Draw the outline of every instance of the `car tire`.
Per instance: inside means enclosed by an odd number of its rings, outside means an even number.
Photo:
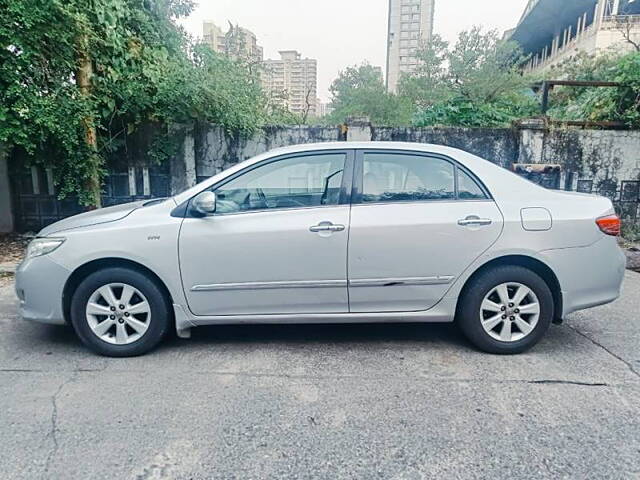
[[[553,296],[547,283],[535,272],[520,266],[500,266],[485,271],[470,280],[459,302],[456,320],[463,333],[476,347],[485,352],[497,354],[515,354],[524,352],[537,344],[547,331],[552,321],[554,313],[554,305]]]
[[[90,274],[80,283],[73,295],[71,303],[71,322],[79,338],[89,349],[101,355],[113,357],[129,357],[145,354],[157,346],[166,335],[172,322],[171,308],[169,302],[159,285],[153,280],[143,273],[129,268],[116,267],[103,269]]]

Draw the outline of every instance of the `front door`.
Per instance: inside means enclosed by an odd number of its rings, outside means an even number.
[[[420,311],[429,309],[442,299],[452,283],[468,266],[497,240],[502,230],[503,217],[490,196],[473,176],[450,159],[418,153],[386,151],[358,151],[356,166],[356,192],[353,199],[349,248],[349,283],[350,311],[354,313]]]
[[[217,195],[217,213],[203,218],[185,217],[180,233],[179,252],[183,286],[190,310],[197,316],[323,313],[348,313],[347,279],[346,274],[353,153],[349,151],[322,151],[281,157],[263,162],[211,188]]]

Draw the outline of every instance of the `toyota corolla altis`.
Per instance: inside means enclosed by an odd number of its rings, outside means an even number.
[[[598,196],[546,190],[490,162],[456,149],[427,144],[377,142],[300,145],[271,151],[237,165],[173,197],[106,208],[78,215],[46,227],[31,243],[16,275],[16,289],[23,318],[51,324],[71,324],[82,342],[97,353],[112,356],[141,355],[156,346],[173,327],[185,339],[194,327],[207,325],[267,323],[418,322],[457,322],[470,341],[485,352],[520,353],[538,343],[552,322],[558,322],[572,312],[613,301],[619,294],[626,261],[615,240],[621,227],[610,200]]]

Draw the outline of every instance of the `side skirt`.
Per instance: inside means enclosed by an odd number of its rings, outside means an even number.
[[[232,315],[203,317],[188,315],[182,306],[174,304],[174,309],[178,336],[182,338],[189,338],[191,327],[211,325],[273,324],[315,324],[364,323],[445,323],[454,321],[457,299],[445,298],[430,310],[415,312],[386,312],[364,313],[298,314],[248,315]]]

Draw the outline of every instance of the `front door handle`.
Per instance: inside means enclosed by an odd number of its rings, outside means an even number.
[[[481,218],[475,215],[471,215],[463,219],[457,221],[458,225],[463,226],[484,226],[492,224],[492,219]]]
[[[328,221],[318,223],[320,224],[312,226],[308,229],[312,232],[334,232],[345,231],[345,225],[334,224]]]

